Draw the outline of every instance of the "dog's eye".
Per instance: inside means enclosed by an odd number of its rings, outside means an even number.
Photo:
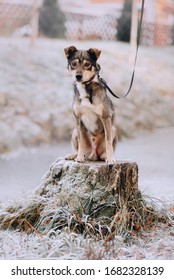
[[[75,69],[76,67],[77,69],[78,63],[77,61],[73,61],[71,64],[71,67]]]
[[[84,69],[89,69],[91,67],[91,63],[89,62],[85,62],[84,65]]]

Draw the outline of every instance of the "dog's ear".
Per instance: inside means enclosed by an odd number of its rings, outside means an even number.
[[[68,47],[64,49],[65,55],[67,59],[71,57],[74,53],[78,51],[75,46],[71,46],[69,47]]]
[[[87,52],[91,55],[93,59],[97,60],[99,58],[101,51],[95,48],[90,48]]]

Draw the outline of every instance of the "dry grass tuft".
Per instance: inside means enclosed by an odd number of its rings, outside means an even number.
[[[14,230],[18,229],[19,230],[24,231],[29,234],[30,233],[34,232],[38,233],[37,228],[36,230],[36,225],[41,216],[41,213],[44,207],[44,203],[37,201],[33,201],[35,202],[31,203],[27,206],[23,206],[15,207],[11,206],[6,208],[0,215],[0,229],[6,230],[7,229]]]
[[[56,207],[55,202],[51,199],[53,198],[42,200],[38,197],[26,206],[24,205],[7,207],[6,209],[1,211],[0,216],[0,229],[3,230],[9,229],[14,230],[24,231],[28,234],[34,233],[42,237],[50,232],[54,233],[66,229],[70,232],[82,235],[85,237],[93,237],[107,242],[119,235],[121,235],[127,243],[132,236],[140,236],[145,231],[152,229],[160,223],[164,223],[170,225],[172,220],[169,214],[164,209],[159,210],[155,203],[151,204],[143,197],[139,191],[135,194],[134,192],[134,199],[126,202],[120,207],[113,205],[103,204],[103,208],[111,207],[115,212],[111,217],[102,216],[96,217],[97,208],[90,215],[74,213],[70,212],[66,207]]]

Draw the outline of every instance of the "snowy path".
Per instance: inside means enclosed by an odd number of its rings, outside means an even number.
[[[141,189],[145,193],[157,198],[164,200],[174,201],[174,147],[173,143],[174,137],[174,128],[164,128],[151,133],[147,132],[142,134],[136,138],[131,140],[125,140],[119,143],[117,148],[116,157],[118,159],[136,161],[139,166],[139,185]],[[57,157],[65,155],[70,152],[71,148],[69,143],[61,143],[56,146],[46,146],[22,151],[19,153],[15,153],[5,157],[0,156],[0,201],[5,201],[11,199],[17,199],[17,197],[24,193],[34,189],[40,183],[40,179],[48,169],[51,163],[57,159]]]
[[[150,133],[145,133],[133,140],[126,140],[120,143],[117,156],[121,158],[125,158],[136,161],[139,167],[139,186],[144,193],[158,198],[164,200],[170,200],[174,201],[174,144],[174,129],[172,126],[171,128],[159,129],[154,132]]]

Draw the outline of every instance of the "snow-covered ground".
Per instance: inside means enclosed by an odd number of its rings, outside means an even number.
[[[173,144],[174,136],[174,127],[159,129],[155,131],[150,133],[149,132],[141,133],[137,138],[130,140],[125,140],[120,143],[118,151],[118,157],[130,159],[137,162],[139,166],[139,184],[140,188],[144,193],[157,198],[164,200],[174,201],[174,148]]]

